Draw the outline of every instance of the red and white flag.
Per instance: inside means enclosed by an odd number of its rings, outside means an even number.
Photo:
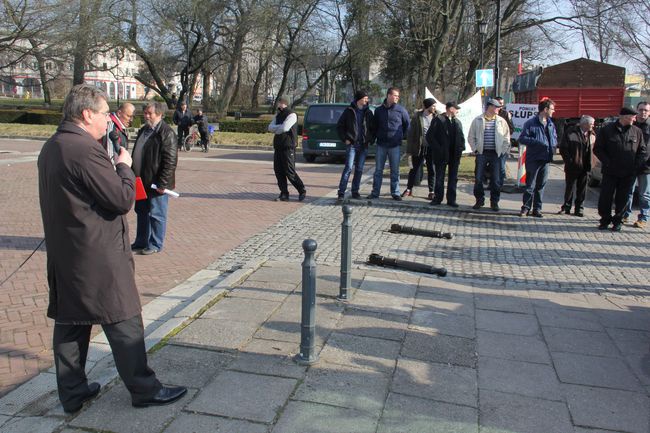
[[[519,52],[518,67],[518,73],[520,76],[523,72],[523,64],[522,51],[520,48]]]

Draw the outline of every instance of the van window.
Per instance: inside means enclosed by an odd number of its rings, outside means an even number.
[[[344,106],[311,106],[307,114],[306,122],[318,124],[336,124],[339,118],[346,107]]]

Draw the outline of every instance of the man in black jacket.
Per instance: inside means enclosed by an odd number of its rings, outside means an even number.
[[[197,125],[198,130],[200,135],[201,145],[203,149],[202,151],[208,153],[209,142],[208,121],[207,116],[204,115],[201,108],[196,108],[196,114],[192,120],[192,123]]]
[[[185,102],[182,102],[179,107],[174,113],[172,121],[177,127],[178,148],[181,149],[183,145],[184,140],[189,134],[189,129],[192,123],[192,115]]]
[[[646,162],[648,156],[646,147],[641,130],[632,123],[637,112],[629,107],[623,107],[620,112],[619,119],[602,127],[597,136],[593,153],[600,159],[602,166],[602,178],[601,189],[598,204],[598,211],[601,218],[598,228],[605,231],[612,222],[612,231],[620,231],[622,227],[622,221],[623,213],[626,207],[628,195],[636,179],[636,175]],[[612,217],[611,213],[612,200],[616,210]]]
[[[172,190],[175,186],[175,174],[177,158],[176,136],[170,126],[162,120],[165,110],[164,104],[153,102],[146,105],[144,109],[144,117],[146,124],[139,130],[133,150],[133,170],[136,176],[141,177],[147,195],[147,199],[136,201],[135,210],[137,217],[137,227],[136,238],[131,247],[133,251],[138,251],[144,255],[154,254],[162,250],[165,235],[168,203],[168,195],[164,193],[165,189]],[[151,187],[156,184],[156,188]]]
[[[580,120],[579,125],[572,126],[567,128],[564,133],[563,138],[559,146],[559,150],[564,162],[565,180],[565,186],[564,203],[559,213],[570,214],[573,200],[573,187],[575,183],[575,201],[574,214],[580,217],[584,216],[583,211],[583,203],[585,199],[588,177],[591,167],[592,150],[595,140],[595,135],[593,131],[594,121],[594,117],[583,115]]]
[[[648,152],[649,159],[646,162],[640,169],[636,181],[636,185],[638,189],[639,203],[639,213],[637,221],[632,225],[637,228],[645,228],[650,216],[650,103],[645,101],[637,103],[637,115],[633,125],[641,129]],[[633,197],[634,187],[630,191],[626,208],[623,217],[624,223],[632,212]]]
[[[268,131],[274,133],[273,145],[274,147],[274,170],[280,192],[280,196],[275,200],[282,201],[289,201],[289,196],[287,180],[295,187],[299,194],[299,201],[303,201],[306,196],[306,190],[302,181],[295,170],[295,149],[297,142],[297,115],[288,108],[288,101],[285,97],[278,100],[278,112],[271,122],[268,127]]]
[[[367,153],[368,146],[374,141],[374,136],[371,129],[373,116],[372,112],[368,106],[368,95],[364,90],[360,90],[355,93],[353,102],[342,113],[337,123],[337,132],[341,140],[346,146],[346,160],[340,181],[338,191],[338,199],[343,200],[350,175],[354,167],[354,173],[351,190],[352,198],[357,199],[361,198],[359,193],[360,183]]]
[[[444,192],[444,183],[447,166],[449,167],[449,175],[447,189],[447,204],[452,207],[458,207],[456,200],[456,193],[458,170],[462,153],[465,148],[465,139],[461,122],[456,118],[456,114],[460,107],[454,102],[447,102],[446,111],[434,119],[426,134],[426,138],[435,168],[435,177],[434,196],[431,205],[438,205],[442,203]]]

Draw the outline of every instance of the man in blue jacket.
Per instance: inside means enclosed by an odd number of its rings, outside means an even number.
[[[538,106],[538,115],[526,121],[518,140],[522,144],[527,145],[525,166],[526,170],[526,188],[523,195],[523,202],[519,217],[530,214],[535,217],[541,218],[542,202],[544,190],[548,178],[549,166],[557,145],[557,135],[555,126],[551,118],[554,111],[554,102],[549,99],[543,99]]]
[[[372,191],[368,199],[379,198],[382,182],[384,165],[388,157],[390,167],[390,186],[392,198],[398,201],[402,200],[399,189],[399,174],[400,146],[403,138],[406,134],[409,127],[409,115],[405,108],[398,104],[400,94],[399,89],[392,87],[387,90],[387,96],[382,105],[375,109],[373,122],[377,140],[377,147],[375,160],[376,164],[373,181]]]

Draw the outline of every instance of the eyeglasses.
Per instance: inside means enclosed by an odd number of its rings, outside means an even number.
[[[102,112],[93,110],[93,112],[98,114],[103,115],[106,117],[109,117],[110,116],[110,112]]]

